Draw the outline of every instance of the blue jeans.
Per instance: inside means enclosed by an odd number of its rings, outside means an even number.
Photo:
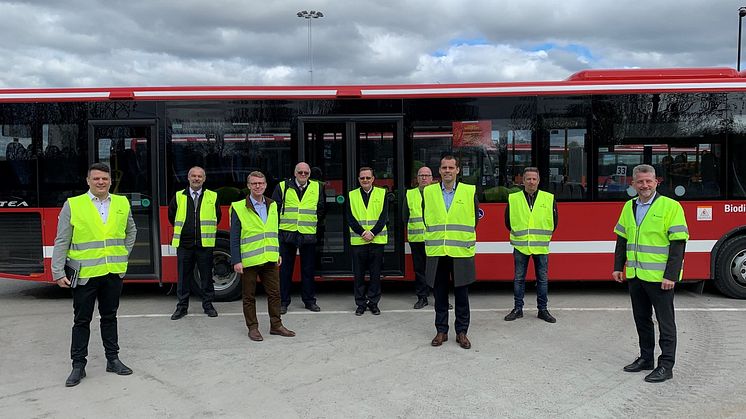
[[[522,310],[524,305],[525,283],[525,279],[529,261],[529,258],[533,258],[535,271],[537,292],[537,306],[539,310],[547,309],[548,295],[548,254],[542,254],[526,255],[515,249],[513,250],[515,272],[514,277],[514,305],[515,309]]]

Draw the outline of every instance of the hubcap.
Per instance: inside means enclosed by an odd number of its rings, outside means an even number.
[[[232,270],[233,268],[230,262],[230,255],[223,251],[216,249],[213,254],[213,276],[214,288],[216,292],[220,292],[230,288],[233,283],[238,279],[238,274]]]
[[[746,249],[742,249],[741,251],[734,256],[731,262],[731,274],[734,280],[741,285],[746,286]]]

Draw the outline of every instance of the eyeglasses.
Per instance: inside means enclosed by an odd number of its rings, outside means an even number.
[[[358,178],[360,179],[358,180],[369,180],[373,179],[372,177],[368,176],[362,176]]]
[[[308,171],[296,171],[296,174],[301,175],[308,175],[311,173]]]
[[[430,174],[422,174],[418,175],[418,177],[432,177],[432,175]]]

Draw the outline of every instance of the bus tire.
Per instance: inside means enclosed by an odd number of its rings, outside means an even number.
[[[714,284],[718,290],[727,296],[734,298],[746,299],[746,236],[737,236],[727,241],[718,252],[716,262]]]
[[[213,254],[213,278],[215,293],[215,301],[234,301],[240,298],[242,291],[240,275],[233,271],[233,267],[231,261],[229,238],[219,237],[216,240],[216,245]]]

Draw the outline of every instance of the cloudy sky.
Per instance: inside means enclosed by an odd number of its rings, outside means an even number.
[[[0,1],[0,19],[3,23],[0,41],[0,88],[28,87],[202,85],[310,85],[308,50],[308,21],[295,15],[299,10],[320,10],[325,16],[312,21],[313,84],[441,83],[563,79],[577,70],[591,68],[719,66],[736,67],[739,6],[746,6],[746,1],[714,0],[293,0],[36,0],[12,2]]]

